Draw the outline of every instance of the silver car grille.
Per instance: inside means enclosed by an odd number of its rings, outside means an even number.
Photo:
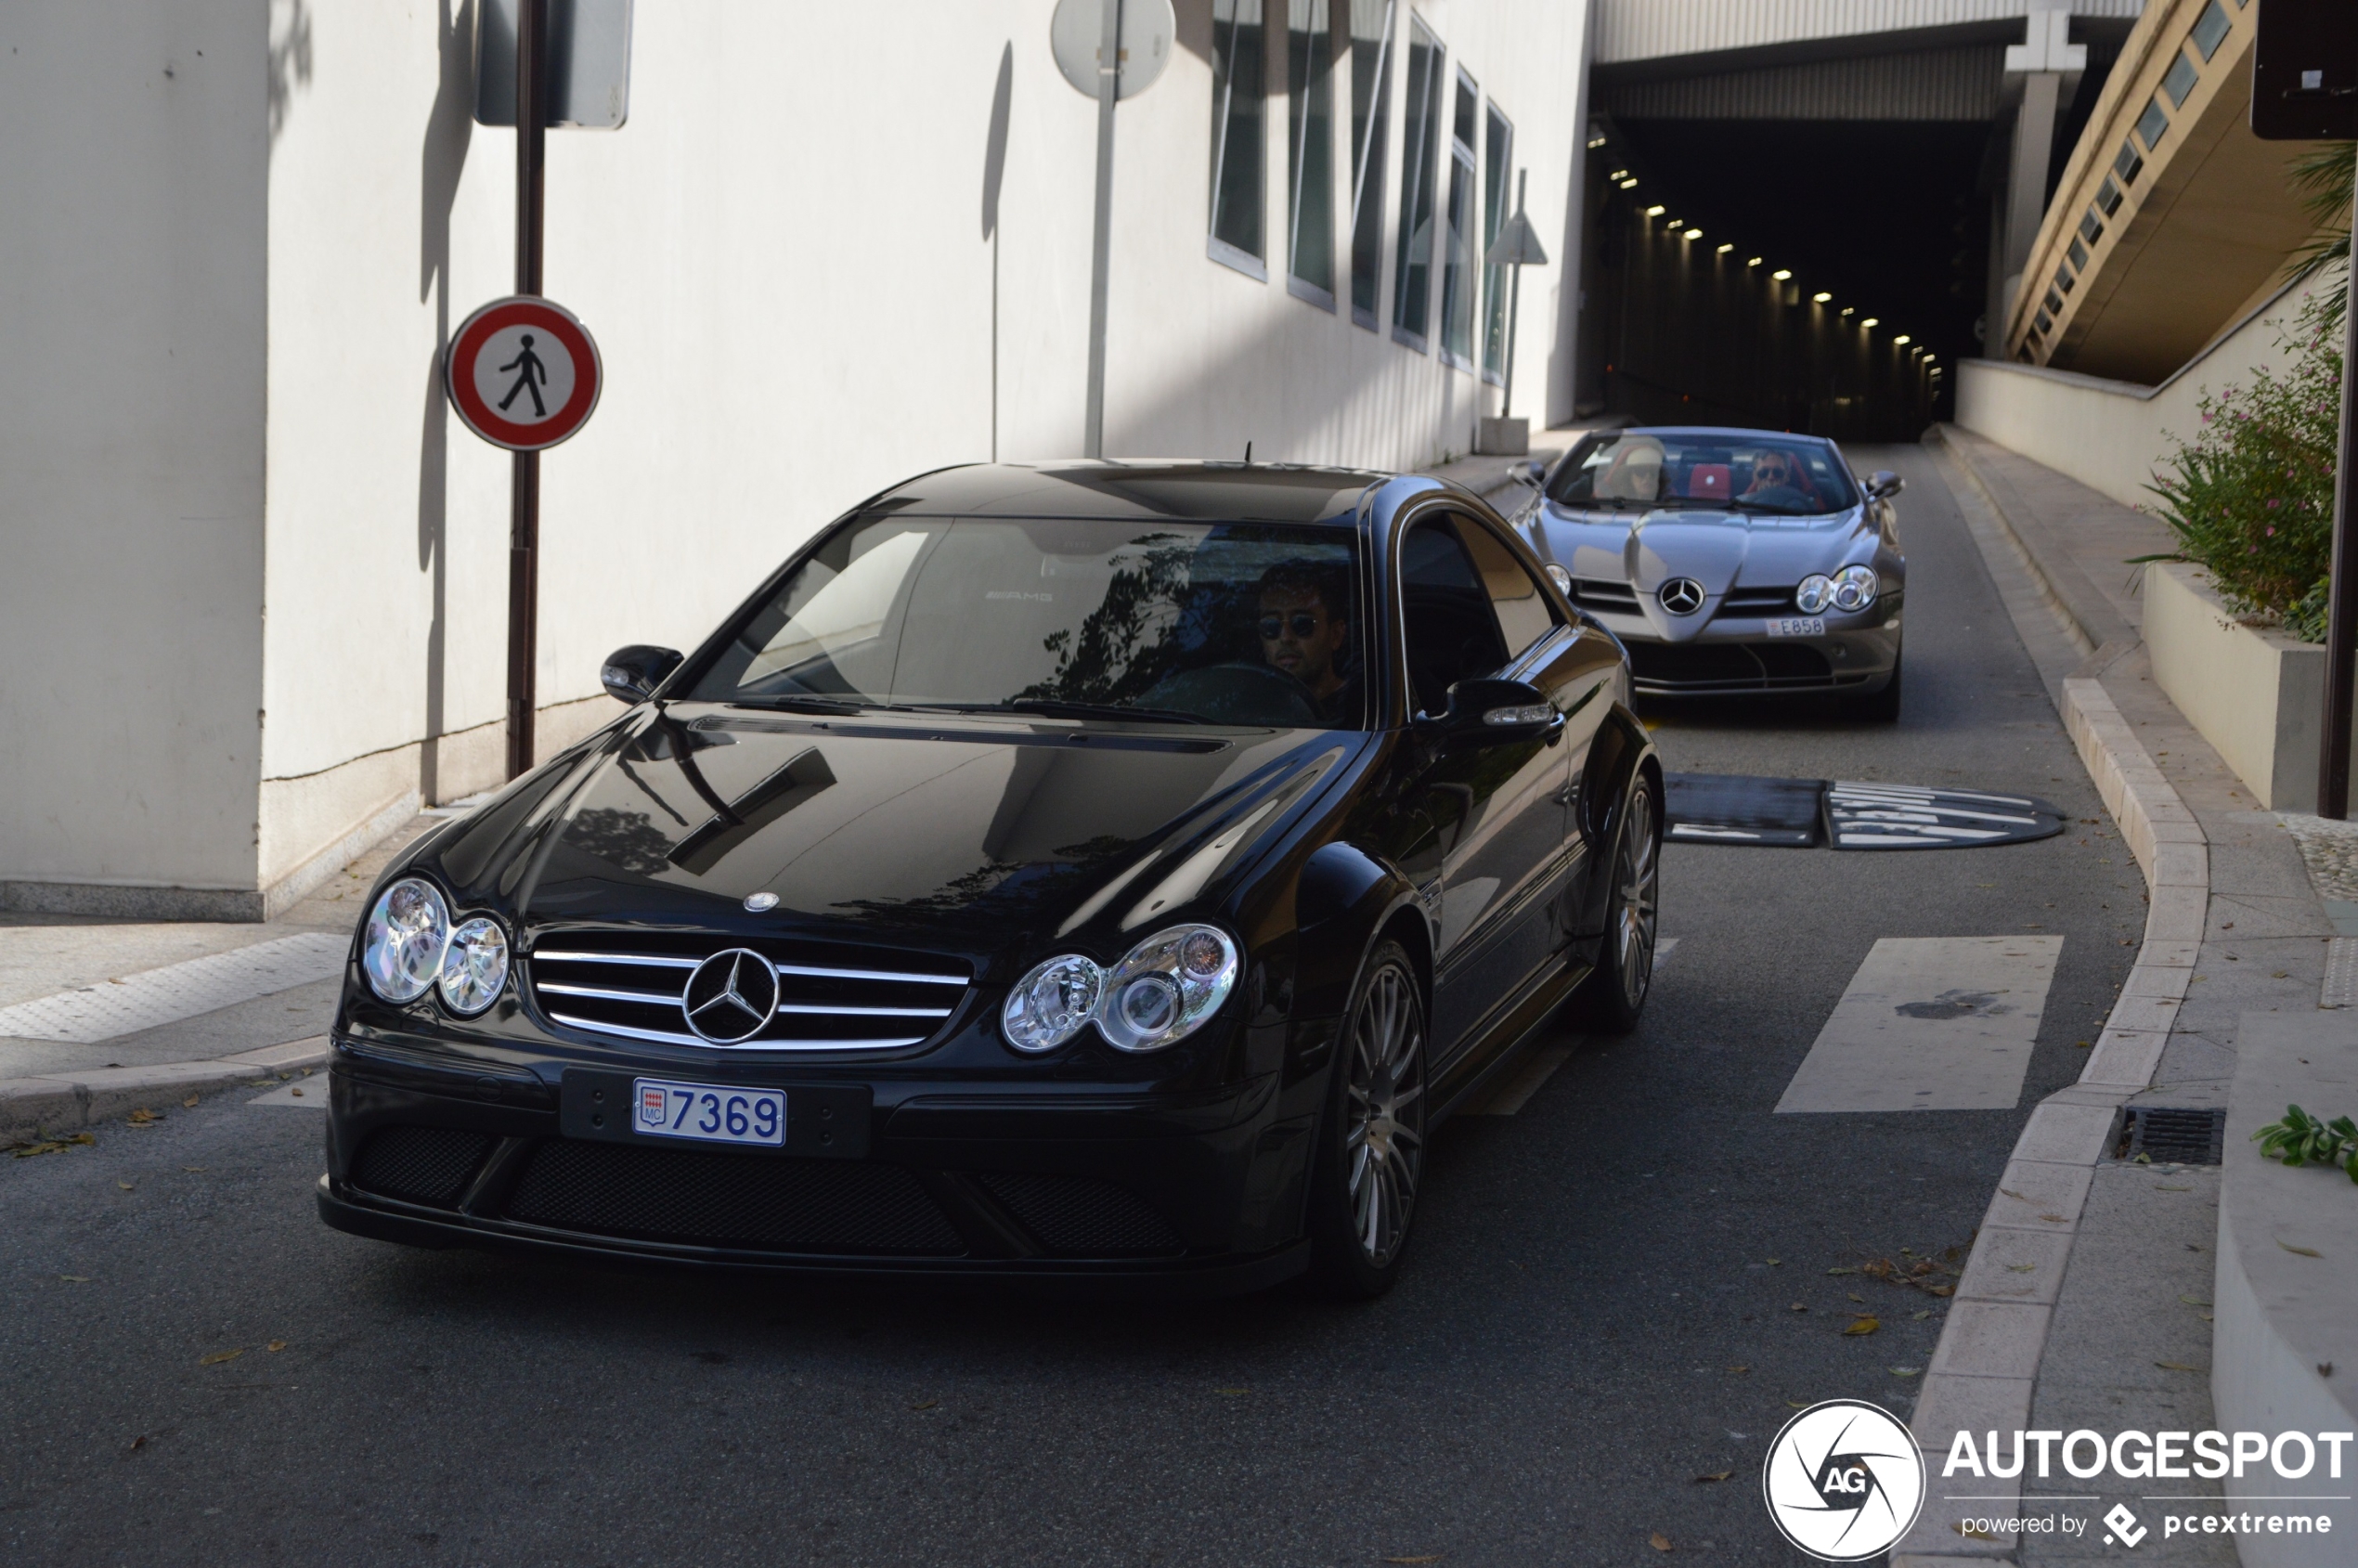
[[[956,959],[792,940],[665,934],[549,932],[541,935],[525,962],[534,997],[545,1016],[557,1024],[620,1039],[716,1049],[808,1052],[893,1049],[922,1044],[939,1034],[958,1010],[973,983],[970,966]],[[777,979],[777,1004],[767,1021],[747,1038],[726,1043],[703,1037],[691,1026],[683,1004],[690,981],[706,959],[732,950],[748,950],[768,962]]]

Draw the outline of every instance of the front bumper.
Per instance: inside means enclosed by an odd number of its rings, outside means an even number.
[[[1020,1089],[822,1066],[713,1064],[711,1082],[784,1089],[788,1105],[784,1149],[757,1150],[638,1135],[625,1114],[632,1074],[692,1079],[671,1059],[483,1063],[340,1037],[330,1072],[327,1165],[317,1194],[322,1219],[342,1231],[414,1245],[531,1252],[633,1263],[936,1283],[966,1279],[1117,1294],[1219,1294],[1266,1288],[1305,1267],[1301,1219],[1313,1117],[1284,1112],[1306,1096],[1278,1090],[1278,1074],[1186,1095],[1066,1082]]]
[[[1634,690],[1639,696],[1701,696],[1766,693],[1874,693],[1887,684],[1898,662],[1901,645],[1901,618],[1896,612],[1880,623],[1844,625],[1832,616],[1823,636],[1769,637],[1765,619],[1717,617],[1693,638],[1677,642],[1663,641],[1641,616],[1600,616],[1629,650]]]

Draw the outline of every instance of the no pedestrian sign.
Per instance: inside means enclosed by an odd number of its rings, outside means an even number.
[[[511,296],[482,306],[464,321],[453,336],[445,356],[445,390],[462,421],[486,442],[516,451],[537,451],[568,440],[587,421],[602,393],[602,367],[594,342],[577,317],[538,296]]]

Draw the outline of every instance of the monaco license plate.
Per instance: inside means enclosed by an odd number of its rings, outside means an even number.
[[[1766,623],[1766,634],[1770,637],[1817,637],[1825,635],[1825,623],[1822,617],[1783,617],[1768,619]]]
[[[783,1092],[645,1079],[633,1080],[633,1131],[649,1135],[777,1147],[784,1146],[786,1127],[786,1096]]]

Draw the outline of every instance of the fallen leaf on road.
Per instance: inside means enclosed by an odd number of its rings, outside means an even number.
[[[1724,1471],[1695,1476],[1692,1481],[1696,1484],[1710,1484],[1725,1482],[1731,1476],[1733,1471]]]
[[[1911,1315],[1912,1320],[1920,1321],[1927,1318],[1932,1315],[1928,1309],[1915,1312]]]
[[[2038,1217],[2043,1222],[2056,1224],[2067,1223],[2067,1217],[2060,1213],[2043,1213]]]
[[[2012,1189],[2001,1188],[2000,1192],[2003,1195],[2015,1199],[2019,1201],[2030,1201],[2027,1197]]]
[[[94,1134],[84,1132],[56,1139],[22,1142],[7,1146],[9,1152],[19,1159],[29,1158],[71,1147],[91,1146],[97,1142]]]
[[[1859,1302],[1863,1304],[1865,1298],[1854,1292],[1846,1292],[1847,1299],[1855,1302]]]
[[[182,1170],[187,1173],[206,1173],[207,1168],[200,1166],[182,1166]]]
[[[291,1088],[290,1092],[292,1096],[299,1097],[303,1097],[304,1092],[299,1086]]]
[[[244,1354],[243,1347],[211,1353],[200,1357],[200,1366],[213,1366],[233,1361]]]
[[[2277,1244],[2287,1251],[2300,1255],[2314,1258],[2322,1258],[2322,1253],[2313,1249],[2279,1240]]]
[[[1768,1266],[1781,1266],[1781,1260],[1773,1258],[1766,1260]]]
[[[73,1283],[84,1283],[90,1282],[90,1277],[68,1275],[62,1275],[58,1277],[63,1282]]]
[[[129,1181],[118,1180],[116,1185],[121,1190],[129,1191],[136,1190],[135,1183]]]
[[[1893,1367],[1887,1369],[1894,1375],[1903,1379],[1911,1379],[1918,1376],[1923,1368],[1909,1367]]]
[[[200,1095],[191,1094],[182,1101],[184,1108],[194,1108],[200,1104]]]
[[[1800,1313],[1806,1313],[1810,1310],[1806,1303],[1794,1302],[1790,1310]]]
[[[2159,1368],[2187,1372],[2198,1372],[2200,1368],[2181,1363],[2163,1361],[2157,1361],[2153,1364]]]
[[[1953,1294],[1954,1287],[1950,1285],[1925,1286],[1926,1293],[1938,1297],[1946,1298]]]
[[[2327,1361],[2316,1364],[2318,1371],[2321,1376],[2329,1377],[2333,1374],[2334,1362]]]
[[[1657,1531],[1650,1535],[1649,1543],[1657,1551],[1667,1553],[1673,1549],[1672,1542],[1663,1534]]]
[[[1871,1315],[1862,1315],[1854,1320],[1850,1325],[1841,1331],[1844,1336],[1862,1336],[1875,1333],[1880,1328],[1880,1319]]]
[[[1789,1400],[1785,1401],[1789,1407],[1799,1409],[1805,1409],[1809,1407],[1806,1402]]]
[[[129,1113],[127,1123],[133,1126],[146,1126],[164,1119],[148,1108],[137,1108]]]
[[[128,1446],[131,1451],[136,1451],[144,1447],[148,1441],[147,1435],[143,1433],[135,1437]]]
[[[1739,1365],[1726,1367],[1726,1371],[1731,1374],[1746,1374],[1752,1369],[1747,1366]]]
[[[267,1342],[265,1348],[269,1352],[275,1353],[284,1350],[287,1346],[287,1341],[280,1340],[274,1340]]]
[[[1860,1272],[1857,1267],[1832,1267],[1825,1272],[1830,1276],[1841,1276],[1857,1274]]]
[[[2272,971],[2272,978],[2287,978],[2288,972],[2284,970]]]
[[[939,1402],[937,1398],[917,1402],[913,1402],[909,1407],[913,1411],[921,1411],[930,1409],[938,1406]]]
[[[2028,1273],[2035,1272],[2036,1265],[2028,1263],[2007,1264],[2008,1271],[2021,1273]]]

